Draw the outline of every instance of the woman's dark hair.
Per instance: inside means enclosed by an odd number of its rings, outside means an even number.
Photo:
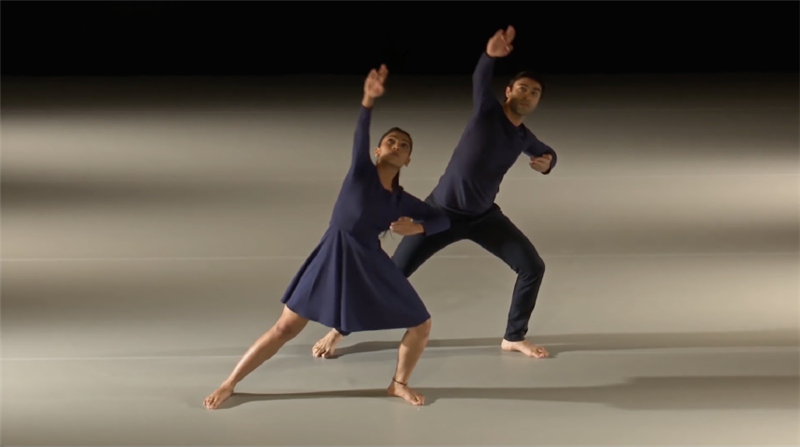
[[[389,134],[393,132],[399,132],[404,134],[408,137],[411,144],[410,152],[413,152],[413,140],[410,134],[406,131],[398,127],[393,127],[387,131],[383,134],[379,140],[379,146]],[[398,172],[395,176],[392,182],[392,186],[393,190],[402,190],[402,186],[400,186],[399,181],[400,173],[398,169]],[[389,232],[388,229],[381,233],[379,237],[382,238],[386,236]]]
[[[398,127],[393,127],[385,132],[381,137],[379,141],[379,146],[389,134],[393,132],[399,132],[404,134],[408,137],[411,144],[410,152],[413,152],[413,140],[410,133]],[[392,184],[393,189],[402,189],[399,183],[400,172],[398,172],[394,178]]]

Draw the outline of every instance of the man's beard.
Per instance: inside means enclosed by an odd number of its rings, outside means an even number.
[[[530,108],[526,108],[520,104],[520,102],[516,100],[512,100],[511,105],[511,110],[516,114],[522,116],[526,115],[530,110]]]

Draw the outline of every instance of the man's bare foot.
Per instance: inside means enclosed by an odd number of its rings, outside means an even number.
[[[231,386],[222,385],[215,391],[210,395],[206,397],[203,403],[204,407],[208,409],[215,409],[232,395],[235,389]]]
[[[386,391],[388,395],[401,398],[415,406],[423,406],[425,398],[422,394],[418,393],[406,385],[393,381]]]
[[[314,345],[312,349],[312,356],[326,358],[333,356],[336,346],[342,338],[342,335],[335,329],[331,329],[331,331]]]
[[[504,339],[501,344],[501,349],[510,352],[519,352],[527,356],[535,358],[547,358],[550,354],[542,347],[533,345],[525,340],[513,342]]]

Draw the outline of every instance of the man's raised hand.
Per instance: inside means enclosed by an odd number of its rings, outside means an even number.
[[[491,57],[506,57],[513,49],[512,43],[515,36],[515,30],[513,26],[509,26],[506,30],[499,29],[490,39],[487,45],[486,50],[487,55]]]

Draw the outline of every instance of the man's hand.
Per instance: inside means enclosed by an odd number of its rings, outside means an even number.
[[[509,26],[506,30],[499,29],[489,40],[486,49],[487,55],[494,58],[507,56],[513,49],[512,43],[515,36],[515,30],[513,26]]]
[[[422,225],[413,221],[413,219],[406,217],[401,217],[390,225],[390,230],[394,232],[403,236],[409,236],[423,233],[424,229]]]
[[[531,168],[537,171],[542,173],[548,171],[550,168],[552,157],[550,154],[545,154],[540,157],[530,157],[530,164]]]
[[[364,89],[365,97],[372,99],[382,96],[384,92],[384,83],[388,75],[388,70],[386,65],[381,65],[378,70],[371,70],[365,82]]]

